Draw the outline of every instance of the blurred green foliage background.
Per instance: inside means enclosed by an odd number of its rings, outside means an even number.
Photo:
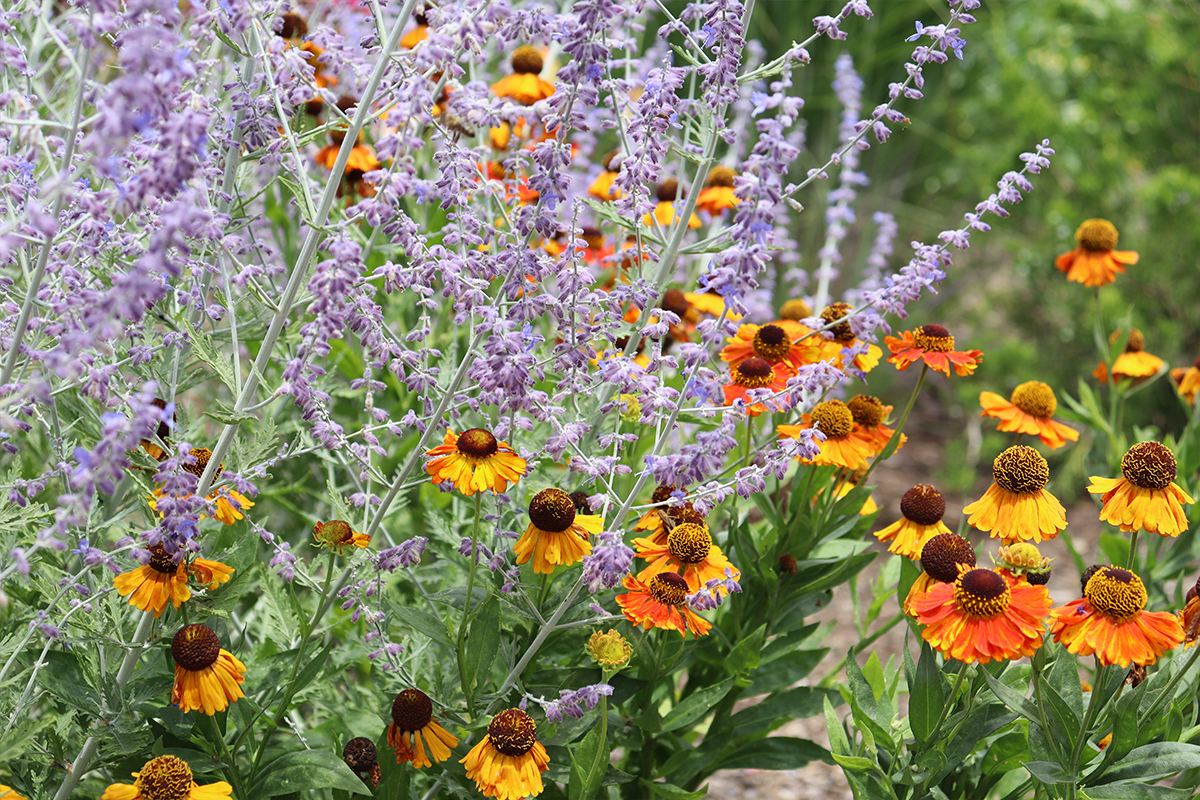
[[[955,332],[960,347],[982,349],[987,357],[973,379],[949,381],[935,375],[927,400],[939,416],[968,420],[978,415],[978,393],[988,389],[1006,396],[1021,382],[1038,379],[1072,395],[1096,365],[1094,290],[1069,282],[1053,265],[1055,256],[1075,247],[1074,230],[1084,218],[1109,218],[1120,230],[1119,248],[1139,251],[1141,262],[1099,292],[1107,331],[1128,313],[1145,335],[1146,349],[1178,367],[1190,364],[1200,351],[1200,3],[1184,0],[1045,0],[1041,2],[985,2],[965,31],[964,59],[927,67],[924,100],[899,102],[911,124],[894,126],[894,137],[863,154],[862,168],[872,179],[859,193],[856,227],[848,238],[839,289],[854,285],[874,237],[873,211],[894,213],[900,229],[892,270],[908,262],[911,240],[933,242],[940,231],[960,226],[963,214],[992,192],[1002,173],[1022,167],[1017,156],[1045,137],[1057,151],[1049,171],[1033,178],[1035,190],[1002,221],[991,216],[992,233],[975,233],[969,250],[955,252],[955,262],[939,291],[913,306],[907,327],[938,321]],[[903,80],[915,19],[927,25],[947,21],[948,8],[943,0],[875,0],[871,20],[852,17],[843,25],[847,41],[818,40],[810,48],[813,64],[794,73],[795,91],[808,100],[808,148],[796,165],[794,180],[825,161],[836,145],[837,106],[830,88],[835,57],[848,50],[865,82],[864,113],[887,99],[887,83]],[[836,13],[841,3],[759,0],[751,36],[763,42],[772,56],[811,34],[813,16]],[[965,492],[1008,440],[983,425],[983,442],[948,439],[944,479]],[[1139,393],[1129,412],[1134,423],[1178,432],[1187,416],[1167,378]],[[824,233],[824,196],[831,182],[805,191],[797,231],[806,267],[814,270]],[[871,374],[871,392],[900,403],[913,377],[887,368]]]

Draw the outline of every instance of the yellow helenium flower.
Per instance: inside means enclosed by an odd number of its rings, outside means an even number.
[[[518,456],[507,442],[499,441],[489,430],[474,428],[457,435],[451,430],[447,430],[443,444],[426,451],[426,455],[435,457],[424,467],[436,485],[450,479],[458,491],[467,496],[486,490],[504,492],[510,483],[515,484],[526,471],[526,461]]]
[[[232,785],[223,781],[201,786],[195,783],[190,766],[182,759],[172,755],[162,755],[147,762],[139,772],[132,773],[135,780],[132,785],[119,783],[110,785],[102,795],[102,800],[228,800],[232,794]],[[3,800],[9,800],[14,795],[6,795]]]
[[[918,484],[910,489],[903,495],[900,505],[902,518],[874,534],[880,542],[890,542],[888,551],[910,559],[921,558],[923,547],[937,535],[951,532],[942,521],[946,506],[944,498],[938,490],[928,484]]]
[[[179,630],[172,639],[171,654],[176,663],[176,674],[170,702],[177,704],[184,714],[192,710],[201,710],[209,716],[226,709],[230,703],[244,696],[241,686],[245,678],[246,668],[242,662],[220,646],[219,638],[209,627],[199,624],[191,624]]]
[[[1052,449],[1064,446],[1068,441],[1078,441],[1079,432],[1052,419],[1057,407],[1057,401],[1053,391],[1047,384],[1035,380],[1018,385],[1014,390],[1009,401],[1005,401],[1002,396],[991,392],[982,392],[980,396],[981,416],[999,418],[998,431],[1035,435],[1048,447]]]
[[[1056,267],[1066,274],[1068,281],[1079,282],[1090,288],[1101,287],[1113,282],[1117,274],[1126,272],[1125,266],[1138,263],[1138,253],[1133,251],[1116,251],[1119,233],[1110,221],[1102,219],[1089,219],[1080,224],[1075,234],[1078,246],[1074,249],[1058,256],[1055,261]]]
[[[993,462],[994,483],[980,499],[964,508],[962,513],[969,514],[968,524],[1006,542],[1041,541],[1055,538],[1066,525],[1065,510],[1057,499],[1044,489],[1049,477],[1049,469],[1046,461],[1035,449],[1025,446],[1014,446],[1003,451]]]
[[[396,751],[396,763],[412,762],[414,768],[422,768],[447,759],[451,756],[450,748],[456,747],[459,740],[439,725],[432,715],[432,701],[424,692],[411,687],[398,693],[393,703],[391,712],[392,720],[387,729],[387,741]],[[427,757],[424,745],[428,745],[429,753]]]
[[[150,548],[150,558],[148,563],[114,577],[114,587],[120,596],[130,596],[129,604],[158,618],[169,603],[177,609],[192,596],[187,582],[190,574],[210,590],[230,580],[234,570],[223,563],[199,558],[188,564],[181,558],[177,563],[160,543]]]
[[[1132,446],[1121,460],[1122,477],[1113,479],[1092,476],[1088,493],[1101,494],[1103,503],[1099,520],[1118,526],[1121,531],[1130,532],[1142,530],[1172,537],[1177,536],[1189,526],[1182,505],[1194,503],[1193,498],[1174,482],[1177,466],[1173,452],[1157,442],[1143,442]]]
[[[603,518],[598,515],[578,514],[572,497],[562,489],[552,488],[537,493],[531,501],[528,509],[530,521],[526,531],[514,545],[518,565],[533,561],[533,571],[537,574],[551,574],[557,566],[569,566],[581,562],[592,550],[590,535],[603,531]]]
[[[706,525],[686,523],[672,528],[665,544],[658,544],[652,539],[635,539],[636,555],[649,563],[637,576],[639,582],[648,583],[657,575],[664,572],[682,573],[691,593],[696,592],[710,580],[724,578],[727,569],[735,580],[741,573],[713,542],[711,535]]]
[[[499,97],[508,97],[523,105],[531,105],[552,95],[555,90],[553,85],[539,77],[544,65],[544,60],[540,52],[532,46],[526,45],[515,50],[511,59],[512,73],[491,86],[491,90]]]
[[[539,795],[544,789],[541,774],[549,768],[549,758],[544,747],[536,738],[536,723],[524,712],[515,708],[498,713],[489,723],[487,735],[459,762],[465,764],[467,778],[475,781],[477,789],[486,796],[502,800],[518,800]]]

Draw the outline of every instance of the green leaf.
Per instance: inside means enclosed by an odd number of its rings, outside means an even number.
[[[840,755],[836,753],[831,753],[832,759],[844,769],[854,772],[868,772],[875,770],[875,763],[868,759],[863,757]]]
[[[662,731],[667,732],[679,729],[692,723],[709,713],[712,707],[728,694],[733,687],[734,679],[730,678],[714,686],[700,690],[686,698],[663,717],[662,724]]]
[[[651,797],[667,800],[700,800],[707,795],[708,785],[706,784],[694,793],[671,784],[654,782],[642,779],[638,782],[649,791]]]
[[[1121,761],[1103,777],[1106,784],[1132,780],[1153,781],[1172,775],[1183,770],[1200,767],[1200,746],[1184,743],[1167,741],[1146,745],[1133,749],[1125,759]]]
[[[1085,797],[1091,800],[1186,800],[1194,796],[1194,790],[1141,784],[1142,783],[1129,783],[1086,788],[1086,794],[1081,793],[1081,797]]]
[[[909,718],[914,736],[918,742],[924,744],[931,734],[946,700],[946,690],[936,656],[927,642],[922,641],[920,657],[916,667],[915,682],[910,691]]]
[[[947,771],[958,768],[965,760],[985,739],[1016,720],[1018,715],[1010,711],[1002,704],[988,704],[973,711],[961,726],[956,736],[944,750],[948,766]],[[1028,758],[1026,745],[1023,736],[1019,736],[1014,744],[1018,750],[1006,754],[1001,750],[998,754],[1005,757],[1018,755],[1022,758]],[[994,743],[986,746],[984,752],[990,756],[996,747]],[[935,783],[945,776],[936,774],[932,777]],[[1014,762],[1011,769],[1019,765]]]
[[[871,734],[878,745],[894,751],[896,745],[890,729],[891,713],[885,714],[858,664],[853,656],[846,660],[845,668],[850,695],[850,701],[855,722],[860,729]]]
[[[1023,762],[1023,766],[1035,777],[1044,783],[1055,784],[1074,783],[1075,777],[1065,772],[1057,763],[1042,761],[1033,761],[1031,762]]]
[[[802,686],[781,692],[768,697],[738,712],[731,717],[735,736],[743,736],[772,730],[784,721],[792,719],[804,719],[821,713],[824,698],[828,697],[835,702],[842,702],[836,690]]]
[[[850,749],[845,730],[841,721],[838,717],[828,695],[823,700],[823,707],[828,736],[831,744],[831,750],[835,755],[835,761],[838,754],[844,755],[849,753]]]
[[[415,629],[437,643],[453,650],[455,645],[450,639],[445,625],[442,620],[430,612],[418,607],[406,607],[403,611],[403,619]]]
[[[473,691],[485,682],[495,659],[499,651],[501,634],[500,625],[500,609],[498,601],[493,595],[485,602],[470,626],[465,648],[465,678]],[[472,696],[473,692],[468,692],[468,696]]]
[[[749,635],[741,639],[724,662],[724,666],[730,674],[735,675],[751,671],[757,668],[761,659],[766,632],[765,622]]]
[[[872,650],[870,655],[866,663],[862,669],[862,673],[873,693],[877,703],[887,690],[885,678],[882,665],[879,659],[877,651]]]
[[[992,676],[986,668],[981,671],[990,688],[997,698],[1009,708],[1033,722],[1039,722],[1039,715],[1037,709],[1030,700]]]
[[[739,748],[718,763],[715,769],[751,769],[784,770],[796,769],[812,761],[823,761],[829,764],[833,757],[831,753],[808,739],[785,737],[771,737],[751,742]]]
[[[812,650],[798,650],[759,666],[752,675],[753,683],[747,690],[746,695],[769,693],[793,685],[811,673],[829,651],[828,647]]]
[[[371,795],[365,785],[343,761],[340,755],[321,750],[307,750],[286,754],[265,767],[259,775],[251,792],[251,798],[263,798],[327,788],[340,789],[356,794]]]
[[[571,773],[568,788],[570,800],[590,800],[596,796],[609,764],[609,751],[607,746],[606,725],[603,716],[585,736],[578,746],[572,749]],[[601,714],[606,715],[608,710],[602,706]]]

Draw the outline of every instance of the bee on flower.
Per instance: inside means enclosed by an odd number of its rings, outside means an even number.
[[[859,347],[860,343],[848,317],[854,310],[851,305],[843,302],[835,302],[826,307],[819,316],[825,326],[834,326],[824,332],[832,337],[832,342],[841,348],[842,353],[837,356],[835,366],[841,367],[846,350]],[[868,344],[866,351],[854,356],[853,363],[855,367],[865,373],[877,366],[882,355],[882,350],[874,344]]]

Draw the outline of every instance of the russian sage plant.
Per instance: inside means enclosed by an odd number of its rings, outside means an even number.
[[[1019,791],[1109,798],[1081,776],[1084,734],[1069,758],[1040,758],[1062,733],[1031,717],[1027,668],[967,670],[977,651],[926,646],[905,672],[913,721],[893,715],[891,703],[905,677],[854,656],[906,616],[869,629],[841,667],[818,681],[806,681],[828,650],[811,616],[875,559],[870,472],[904,443],[901,432],[930,370],[969,377],[983,358],[935,320],[906,321],[908,307],[946,278],[955,253],[1033,189],[1031,179],[1050,166],[1050,142],[1033,143],[993,192],[904,262],[895,216],[856,219],[861,156],[919,113],[926,73],[961,60],[979,0],[949,0],[940,24],[916,24],[911,53],[881,97],[868,94],[854,64],[854,33],[874,14],[866,0],[832,6],[812,20],[811,36],[769,57],[747,34],[756,2],[503,2],[499,0],[16,0],[0,16],[0,795],[146,799],[437,796],[700,797],[718,769],[792,769],[813,760],[837,761],[861,796],[982,796],[989,757],[1017,772]],[[1119,786],[1200,766],[1172,717],[1118,736],[1101,769]],[[835,53],[836,146],[830,153],[808,150],[808,115],[792,76],[810,64],[809,46]],[[890,533],[909,560],[883,571],[906,595],[927,541],[942,533],[940,495],[931,486],[905,497],[915,526]],[[879,399],[862,386],[881,362],[922,368],[907,398]],[[1032,641],[1001,646],[1007,660],[1034,654],[1034,685],[1069,659]],[[803,738],[767,735],[793,719],[826,713],[832,750]],[[959,580],[958,562],[911,601],[918,619]],[[1142,696],[1142,722],[1174,702],[1178,680]],[[798,224],[824,225],[824,246],[801,253],[791,237]],[[1143,733],[1170,759],[1140,773]],[[866,263],[844,260],[845,244],[861,237]],[[1013,608],[1041,608],[1027,580]],[[1023,481],[1038,454],[1012,456]],[[1101,671],[1096,686],[1113,695],[1117,673]],[[1102,704],[1092,702],[1081,730],[1099,723]],[[1041,569],[1019,550],[1021,580]]]

